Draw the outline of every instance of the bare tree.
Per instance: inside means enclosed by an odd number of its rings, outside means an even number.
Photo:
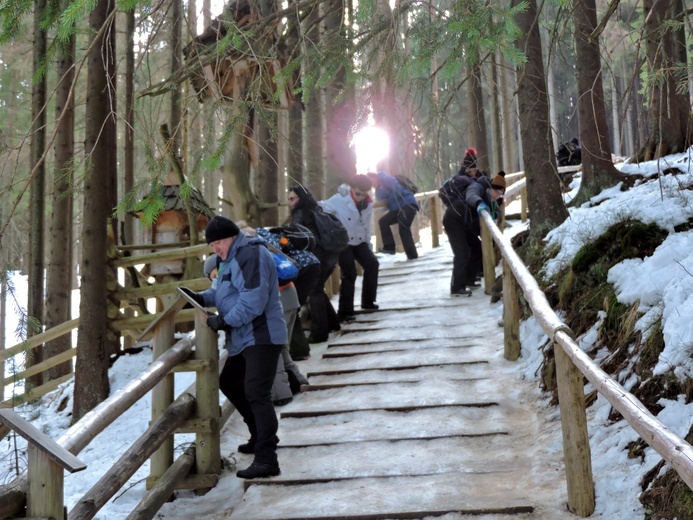
[[[29,235],[29,287],[27,313],[31,320],[28,325],[27,336],[33,335],[37,330],[38,324],[44,323],[44,237],[45,177],[46,111],[46,83],[45,70],[42,70],[42,61],[46,54],[47,36],[41,24],[46,8],[46,0],[34,0],[34,22],[33,26],[34,38],[32,58],[34,79],[32,93],[31,154],[30,217],[31,225]],[[26,365],[30,367],[41,362],[43,358],[43,352],[41,346],[27,351]],[[27,389],[41,385],[42,376],[38,374],[26,379]]]
[[[517,94],[518,95],[523,157],[526,172],[528,204],[531,215],[530,242],[538,244],[548,231],[554,228],[567,218],[568,213],[563,202],[552,143],[547,95],[536,0],[529,0],[527,9],[518,16],[517,22],[524,35],[521,42],[527,61],[523,69],[519,71]]]
[[[109,395],[108,367],[112,339],[109,335],[107,308],[107,261],[108,229],[111,224],[113,190],[115,186],[112,174],[115,163],[115,99],[114,50],[115,33],[114,12],[115,2],[111,0],[99,0],[89,17],[89,26],[93,34],[88,56],[85,143],[87,158],[87,173],[84,183],[84,203],[83,214],[90,217],[84,219],[82,238],[80,322],[78,334],[73,413],[72,420],[77,421]]]
[[[616,185],[624,177],[613,165],[604,97],[602,71],[598,38],[591,37],[597,26],[596,4],[594,0],[574,0],[573,5],[574,34],[576,46],[576,62],[578,93],[578,111],[580,142],[582,150],[582,179],[579,191],[573,202],[577,204],[583,203],[606,188]]]
[[[74,55],[75,39],[73,34],[60,51],[57,63],[58,84],[56,88],[56,101],[55,112],[58,125],[54,146],[55,152],[55,163],[53,179],[52,220],[50,239],[50,259],[47,271],[46,290],[46,328],[48,329],[71,319],[71,294],[72,282],[71,278],[72,228],[73,213],[72,194],[74,145],[74,107],[72,93],[74,82]],[[46,344],[45,349],[45,357],[49,358],[71,349],[71,335],[64,335]],[[47,380],[57,379],[72,372],[72,362],[68,361],[48,369]]]
[[[693,128],[691,124],[691,109],[686,88],[679,88],[678,82],[684,81],[687,60],[684,28],[685,12],[682,0],[644,0],[643,5],[645,17],[646,47],[648,74],[649,108],[647,115],[647,142],[638,154],[638,160],[649,160],[670,154],[685,151],[693,140]]]

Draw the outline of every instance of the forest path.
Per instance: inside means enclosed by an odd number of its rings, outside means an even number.
[[[309,364],[301,364],[311,384],[288,405],[280,409],[279,458],[282,474],[274,478],[245,482],[245,494],[229,518],[233,520],[366,520],[442,518],[453,520],[470,514],[485,519],[525,518],[554,520],[576,518],[566,511],[566,489],[559,430],[549,425],[557,419],[557,412],[544,406],[535,381],[523,378],[517,364],[503,359],[503,330],[499,325],[500,311],[479,288],[471,297],[449,297],[451,255],[448,248],[438,248],[414,261],[396,261],[400,256],[382,259],[378,293],[379,311],[361,314],[326,345],[314,349]]]

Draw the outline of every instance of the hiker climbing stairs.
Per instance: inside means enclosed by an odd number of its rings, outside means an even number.
[[[280,411],[278,455],[282,472],[279,477],[245,482],[245,494],[229,518],[234,520],[365,519],[412,519],[445,515],[486,515],[490,518],[575,518],[565,510],[566,494],[560,455],[548,461],[540,443],[543,418],[539,418],[534,404],[538,392],[531,381],[522,381],[514,363],[503,360],[503,331],[498,325],[499,311],[479,289],[471,297],[453,298],[449,297],[450,255],[441,249],[415,260],[382,265],[378,299],[381,310],[361,313],[324,347],[320,358],[316,352],[308,376],[310,383],[296,399]]]

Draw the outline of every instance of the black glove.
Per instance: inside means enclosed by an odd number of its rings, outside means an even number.
[[[204,299],[200,294],[186,287],[180,287],[180,289],[194,301],[203,307],[205,306]]]
[[[221,315],[217,314],[208,317],[206,321],[207,326],[211,328],[213,331],[218,333],[221,330],[229,330],[230,328]]]

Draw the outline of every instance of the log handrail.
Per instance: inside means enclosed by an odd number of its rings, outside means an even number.
[[[573,384],[578,386],[575,408],[564,410],[560,394],[568,394],[559,376],[559,401],[564,437],[564,446],[570,510],[581,516],[588,516],[594,511],[594,494],[589,455],[589,439],[585,431],[576,433],[575,427],[585,415],[583,376],[591,383],[624,418],[642,439],[670,464],[689,487],[693,490],[693,446],[678,436],[651,414],[643,404],[599,367],[576,343],[572,331],[554,312],[536,281],[512,247],[509,241],[496,226],[490,214],[482,211],[482,227],[487,228],[502,254],[504,265],[504,275],[511,275],[523,291],[524,297],[532,311],[535,318],[554,345],[559,347],[561,352],[570,362],[570,367],[562,367],[568,371],[574,369],[578,376],[569,376]],[[556,351],[557,373],[562,371],[559,367],[559,352]],[[568,427],[573,429],[570,434],[566,434],[566,422],[572,422]],[[510,305],[504,292],[504,307]],[[587,474],[576,475],[576,467]],[[564,383],[572,383],[563,376]],[[519,322],[519,314],[513,317]],[[506,337],[506,342],[513,339]]]

